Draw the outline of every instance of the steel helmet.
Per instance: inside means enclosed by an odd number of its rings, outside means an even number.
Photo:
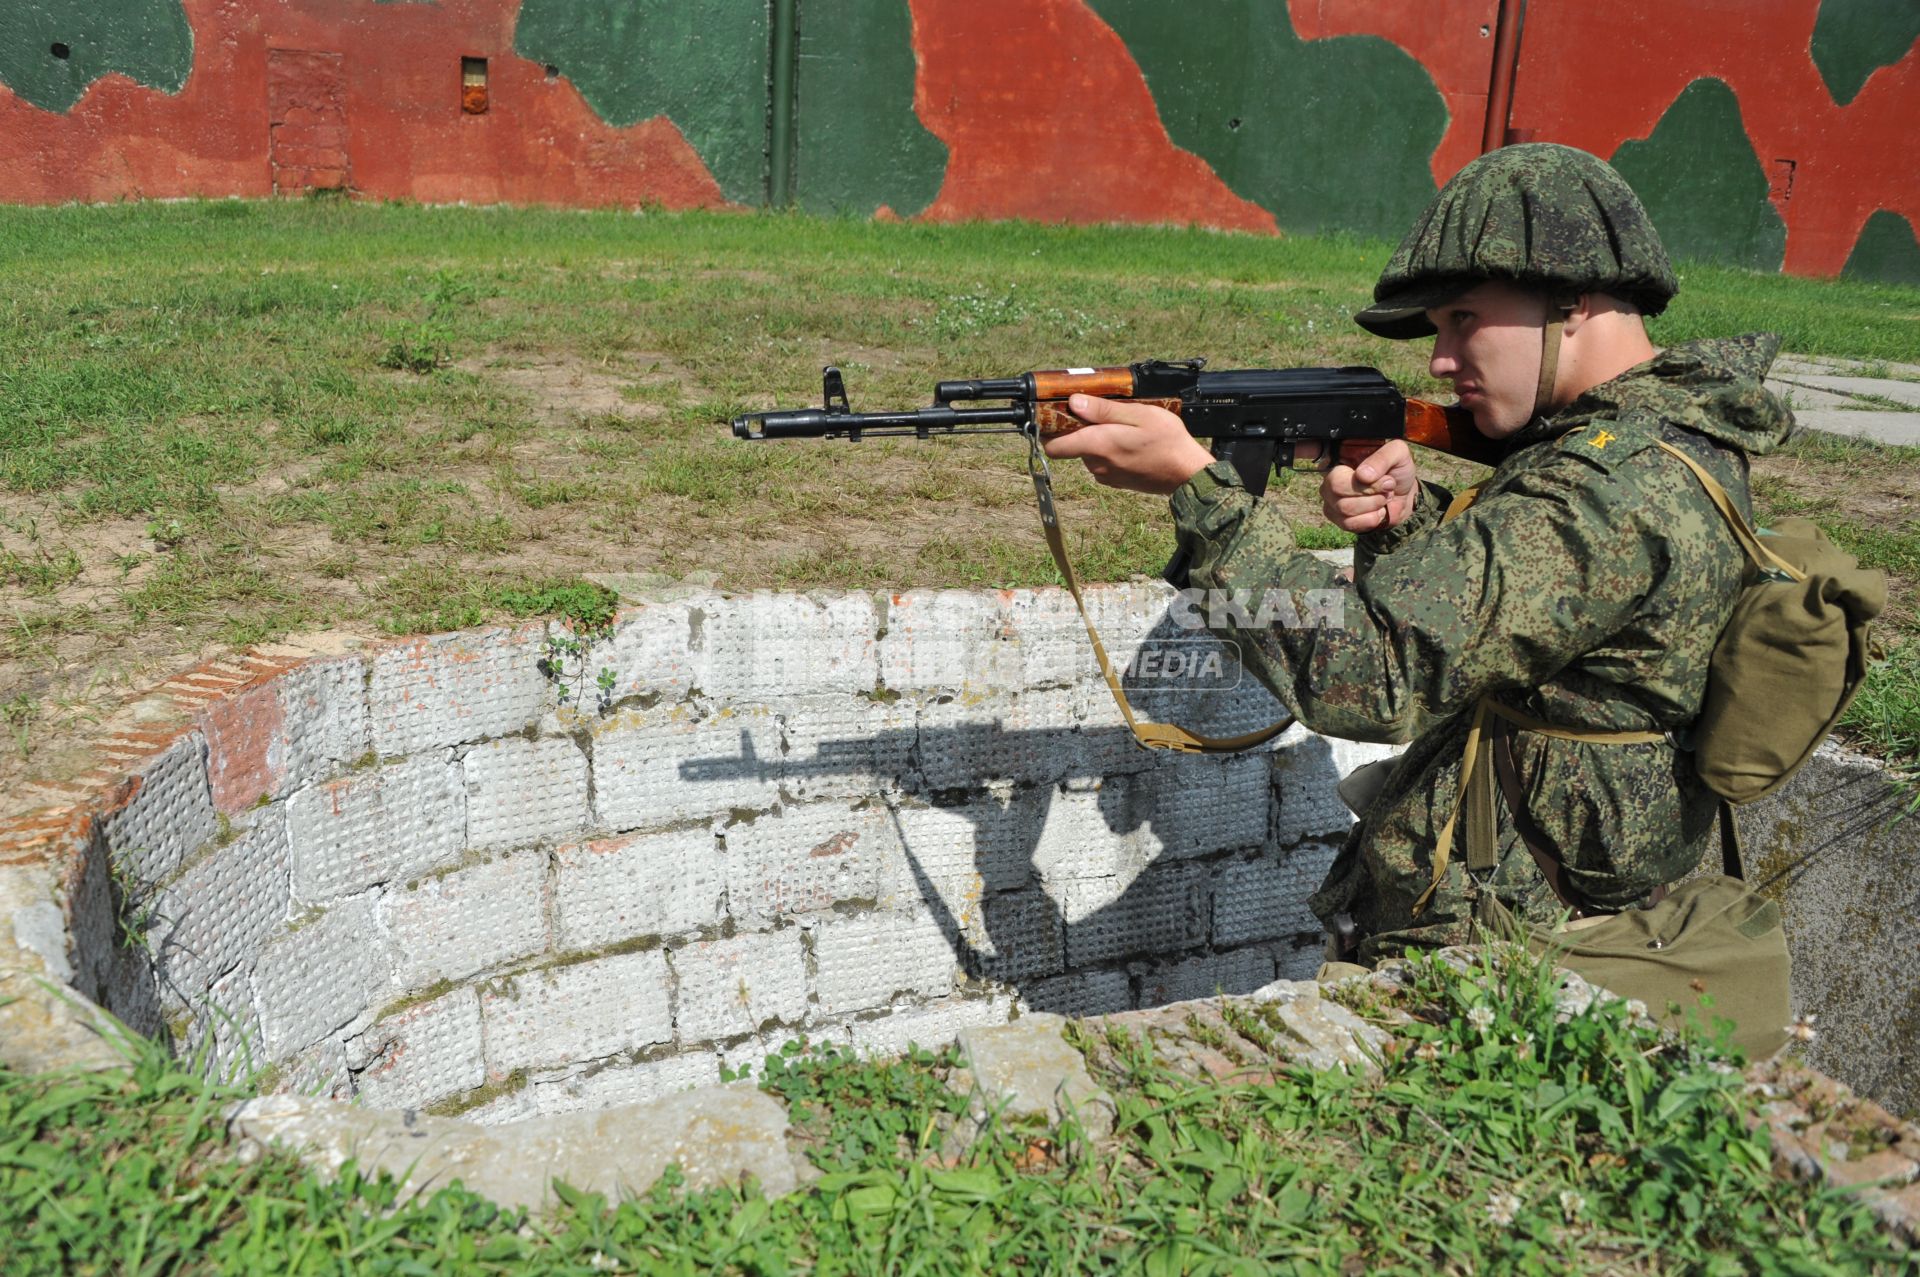
[[[1587,152],[1555,143],[1512,144],[1481,156],[1460,170],[1440,191],[1393,254],[1374,289],[1374,304],[1354,315],[1357,323],[1377,335],[1401,340],[1435,333],[1424,313],[1491,279],[1563,295],[1600,291],[1633,303],[1644,315],[1657,315],[1678,291],[1678,281],[1657,233],[1635,193],[1611,166]]]

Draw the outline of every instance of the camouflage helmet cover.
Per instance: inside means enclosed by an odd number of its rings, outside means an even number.
[[[1481,156],[1460,170],[1437,195],[1391,257],[1374,290],[1374,304],[1355,315],[1356,322],[1378,336],[1399,339],[1431,335],[1435,330],[1424,313],[1491,279],[1567,293],[1602,292],[1633,302],[1646,315],[1659,314],[1678,290],[1678,281],[1655,229],[1634,192],[1610,165],[1586,152],[1556,143],[1510,145]]]

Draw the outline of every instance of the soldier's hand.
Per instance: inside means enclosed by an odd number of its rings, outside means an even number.
[[[1403,522],[1413,510],[1419,492],[1415,464],[1408,444],[1403,440],[1389,440],[1356,467],[1336,464],[1324,473],[1321,486],[1323,513],[1332,524],[1351,533],[1385,530]]]
[[[1078,430],[1043,441],[1044,452],[1051,458],[1082,458],[1094,479],[1106,486],[1167,496],[1214,460],[1213,455],[1190,434],[1177,415],[1156,406],[1076,394],[1068,399],[1068,409],[1088,425]]]

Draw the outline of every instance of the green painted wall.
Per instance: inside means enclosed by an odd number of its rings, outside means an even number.
[[[908,0],[834,0],[825,4],[802,4],[798,49],[795,187],[795,202],[812,212],[870,214],[883,204],[904,217],[922,211],[938,193],[948,160],[945,145],[923,127],[913,110],[916,68]]]
[[[622,127],[663,114],[672,120],[702,159],[729,201],[759,205],[766,197],[768,9],[760,0],[524,0],[515,32],[515,51],[525,58],[554,66],[578,87],[590,106],[609,123]]]
[[[1446,126],[1448,111],[1431,77],[1413,58],[1381,38],[1360,36],[1305,42],[1296,35],[1280,0],[1210,0],[1200,21],[1193,5],[1153,0],[1088,0],[1091,7],[1118,32],[1144,72],[1172,141],[1202,157],[1236,193],[1272,211],[1283,229],[1303,232],[1342,228],[1398,240],[1435,192],[1428,161]]]
[[[1904,216],[1887,210],[1878,210],[1869,217],[1842,271],[1845,276],[1878,281],[1920,285],[1920,245],[1912,225]]]
[[[193,37],[181,0],[0,0],[0,82],[25,100],[45,110],[64,113],[75,104],[94,80],[117,71],[144,85],[173,94],[184,86],[192,67]],[[63,59],[52,51],[56,43],[67,48]]]
[[[1718,79],[1698,79],[1683,89],[1646,140],[1623,143],[1610,160],[1641,198],[1669,253],[1675,257],[1717,261],[1767,271],[1779,271],[1784,255],[1786,227],[1768,199],[1768,179],[1744,129],[1736,96],[1728,85]]]
[[[1920,0],[1822,0],[1812,35],[1810,53],[1836,103],[1844,106],[1858,94],[1873,70],[1899,62],[1920,36]]]

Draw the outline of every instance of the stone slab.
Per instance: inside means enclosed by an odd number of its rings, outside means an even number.
[[[1902,446],[1920,446],[1920,412],[1821,410],[1795,412],[1795,419],[1802,428],[1865,439],[1884,444]]]
[[[972,1111],[977,1122],[1039,1122],[1051,1127],[1071,1117],[1090,1138],[1100,1139],[1111,1133],[1117,1109],[1111,1096],[1093,1081],[1082,1055],[1063,1039],[1064,1017],[1036,1012],[1007,1025],[963,1029],[958,1036],[959,1048],[976,1086]]]

